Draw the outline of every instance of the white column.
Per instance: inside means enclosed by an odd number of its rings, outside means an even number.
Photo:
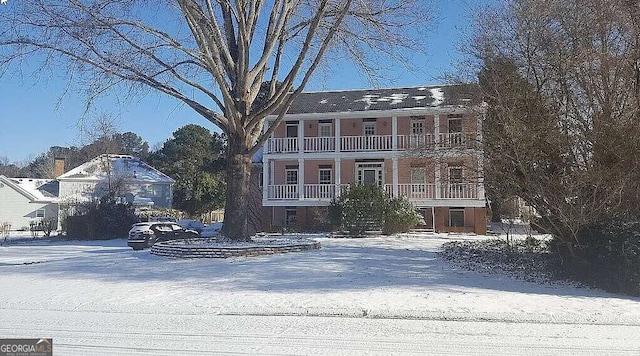
[[[484,180],[483,161],[483,155],[480,153],[477,154],[478,170],[478,177],[479,177],[477,182],[478,186],[477,188],[478,190],[478,194],[477,199],[480,200],[485,200]]]
[[[263,155],[263,162],[262,171],[263,175],[262,180],[262,189],[263,201],[268,200],[268,188],[270,179],[269,178],[269,165],[270,161],[265,157],[267,156]]]
[[[337,197],[340,195],[341,175],[341,159],[339,158],[334,158],[334,171],[335,177],[334,181],[335,187],[334,196]]]
[[[304,182],[305,172],[304,159],[300,158],[298,160],[298,188],[299,200],[304,200],[305,196],[304,195]]]
[[[298,152],[304,152],[305,148],[304,147],[304,122],[303,120],[299,120],[298,123]]]
[[[268,140],[263,147],[262,152],[262,171],[263,175],[262,180],[262,200],[264,201],[268,200],[268,193],[270,178],[270,173],[269,166],[270,162],[266,154],[268,152],[265,146],[269,146],[269,140]],[[266,132],[271,124],[269,120],[265,120],[263,126],[263,133]]]
[[[438,161],[436,161],[435,166],[434,178],[435,188],[435,199],[440,199],[441,197],[441,163]]]
[[[399,177],[398,162],[398,158],[394,157],[393,159],[392,157],[392,189],[393,197],[398,197],[398,183]]]
[[[397,122],[397,118],[398,117],[394,116],[392,118],[392,150],[397,150],[398,146],[398,133]]]
[[[334,120],[335,130],[334,128],[335,140],[335,152],[340,152],[340,145],[341,139],[340,137],[341,133],[340,124],[340,120],[341,119],[337,118]]]
[[[439,138],[440,130],[440,120],[439,115],[434,115],[434,140],[435,144],[434,149],[438,149],[440,144],[440,136]]]

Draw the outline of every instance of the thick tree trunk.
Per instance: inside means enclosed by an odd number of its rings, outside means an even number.
[[[243,141],[236,136],[230,135],[228,139],[227,187],[225,209],[223,233],[227,238],[236,241],[246,241],[250,239],[250,235],[252,231],[249,219],[252,201],[251,196],[251,179],[252,157],[247,154],[247,150],[243,143]]]

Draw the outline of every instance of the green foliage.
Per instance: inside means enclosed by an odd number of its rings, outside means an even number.
[[[339,198],[332,201],[329,207],[329,218],[333,226],[348,231],[350,235],[360,235],[369,230],[382,230],[384,234],[392,234],[400,232],[405,232],[416,226],[419,220],[414,207],[407,199],[391,199],[385,195],[382,189],[375,185],[352,185],[348,191],[342,194]]]
[[[174,207],[191,215],[195,215],[216,209],[224,206],[226,184],[225,173],[226,163],[224,156],[226,142],[223,136],[216,133],[212,134],[206,128],[193,124],[189,124],[179,129],[173,133],[173,138],[166,141],[161,149],[151,154],[149,158],[150,164],[175,180],[173,200]]]
[[[580,249],[577,258],[572,257],[560,241],[555,241],[554,251],[557,251],[564,262],[561,267],[565,273],[576,279],[586,283],[609,291],[625,293],[638,296],[640,292],[640,218],[624,215],[609,220],[587,226],[579,231],[577,238],[580,244]]]
[[[384,224],[383,229],[383,234],[390,235],[403,232],[407,232],[411,229],[417,226],[420,221],[420,217],[417,213],[414,206],[408,199],[408,198],[404,196],[400,198],[394,198],[389,200],[386,207]]]
[[[130,203],[125,204],[119,203],[114,200],[105,197],[96,205],[89,206],[86,214],[79,216],[68,216],[65,224],[67,236],[77,239],[89,240],[119,238],[127,236],[132,224],[138,221],[133,208]]]

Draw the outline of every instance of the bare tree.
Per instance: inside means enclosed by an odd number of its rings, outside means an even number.
[[[228,138],[228,184],[224,231],[232,239],[248,239],[247,211],[249,207],[251,158],[268,138],[279,121],[267,129],[262,128],[266,115],[283,116],[324,59],[331,57],[350,58],[370,75],[385,58],[401,59],[402,48],[416,48],[428,15],[426,0],[183,0],[161,1],[129,0],[23,0],[10,3],[0,11],[0,64],[7,64],[31,56],[41,59],[46,64],[66,64],[72,78],[82,80],[89,93],[89,100],[113,87],[124,85],[133,90],[143,87],[154,89],[180,101],[220,128]],[[263,82],[270,83],[269,93],[261,106],[253,107]]]
[[[520,196],[540,213],[549,229],[563,240],[574,254],[581,248],[576,234],[584,226],[622,212],[637,212],[640,169],[640,111],[638,90],[640,74],[638,2],[622,0],[504,0],[501,7],[486,11],[479,16],[475,36],[470,47],[481,65],[480,83],[489,106],[484,135],[485,141],[487,184],[498,194]]]

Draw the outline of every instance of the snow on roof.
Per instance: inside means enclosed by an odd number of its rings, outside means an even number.
[[[448,107],[468,107],[482,103],[480,97],[477,85],[471,84],[457,84],[453,85],[428,86],[378,89],[365,89],[336,91],[304,92],[299,95],[290,107],[288,114],[327,113],[352,112],[376,110],[375,111],[423,108]]]
[[[58,177],[59,180],[101,180],[106,179],[109,172],[113,176],[126,176],[136,182],[171,183],[175,181],[138,158],[128,155],[103,154],[77,167]]]
[[[0,182],[11,187],[32,201],[39,202],[55,202],[57,199],[59,191],[59,186],[57,181],[52,179],[19,178],[9,178],[0,175]]]

